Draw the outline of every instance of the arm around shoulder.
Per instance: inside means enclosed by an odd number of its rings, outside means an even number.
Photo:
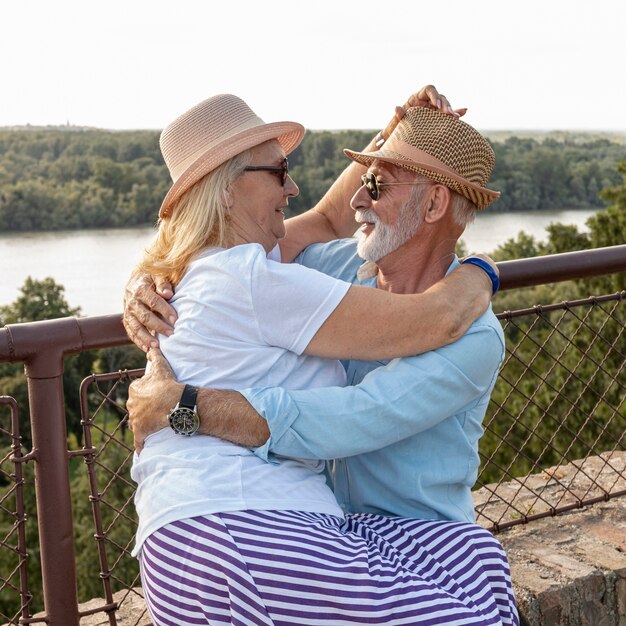
[[[304,351],[308,354],[328,358],[353,359],[385,359],[419,354],[451,343],[463,335],[473,321],[486,310],[490,302],[491,283],[481,269],[464,265],[421,294],[393,294],[383,290],[357,286],[351,286],[344,298],[319,329]]]
[[[493,387],[503,355],[502,338],[494,324],[477,323],[458,341],[442,348],[413,357],[393,360],[388,365],[375,368],[357,385],[341,388],[337,387],[307,390],[287,390],[280,388],[245,390],[244,395],[257,412],[265,417],[271,431],[271,439],[256,453],[264,459],[269,452],[279,455],[316,459],[331,459],[366,453],[400,441],[430,428],[479,402]]]

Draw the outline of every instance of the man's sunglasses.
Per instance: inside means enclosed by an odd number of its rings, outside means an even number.
[[[288,164],[288,160],[286,157],[282,162],[280,166],[251,166],[245,167],[244,171],[268,171],[273,173],[279,176],[281,181],[281,185],[284,187],[286,183],[289,171]]]
[[[389,182],[387,183],[379,182],[373,173],[368,172],[360,177],[362,184],[366,189],[371,199],[378,200],[380,193],[380,188],[385,186],[408,185],[432,184],[432,181],[397,182]]]

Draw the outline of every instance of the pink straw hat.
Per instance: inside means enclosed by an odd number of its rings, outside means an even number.
[[[264,123],[243,100],[231,94],[222,94],[210,98],[198,104],[176,119],[163,130],[160,137],[160,148],[173,181],[160,209],[159,218],[167,217],[182,194],[207,174],[237,154],[272,139],[277,139],[287,155],[298,146],[304,135],[304,126],[294,122]]]
[[[488,189],[486,185],[495,164],[495,155],[489,143],[476,129],[453,116],[423,107],[415,107],[409,109],[380,149],[374,152],[363,153],[345,149],[344,153],[351,159],[369,167],[375,159],[387,162],[418,173],[459,193],[468,199],[479,209],[485,208],[500,196],[499,192]]]

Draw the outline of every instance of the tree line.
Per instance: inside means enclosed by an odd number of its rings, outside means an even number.
[[[92,228],[111,228],[147,225],[155,222],[160,204],[171,182],[158,147],[158,133],[154,131],[126,131],[35,129],[31,130],[0,130],[0,231],[41,231]],[[604,206],[599,190],[619,184],[616,162],[626,159],[626,146],[606,139],[581,139],[579,135],[563,134],[558,140],[512,137],[493,142],[497,160],[490,186],[503,194],[488,210],[499,211],[575,208],[596,208]],[[364,148],[373,134],[367,131],[307,132],[302,143],[290,156],[291,171],[300,188],[300,195],[290,200],[290,215],[296,215],[315,205],[348,162],[342,151],[343,147]]]

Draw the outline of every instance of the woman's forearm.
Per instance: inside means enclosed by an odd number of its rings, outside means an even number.
[[[367,287],[352,286],[342,301],[317,332],[305,350],[307,354],[329,358],[350,359],[386,359],[419,354],[451,343],[461,337],[469,327],[488,307],[491,295],[491,284],[485,273],[478,268],[462,266],[422,294],[401,295]]]

